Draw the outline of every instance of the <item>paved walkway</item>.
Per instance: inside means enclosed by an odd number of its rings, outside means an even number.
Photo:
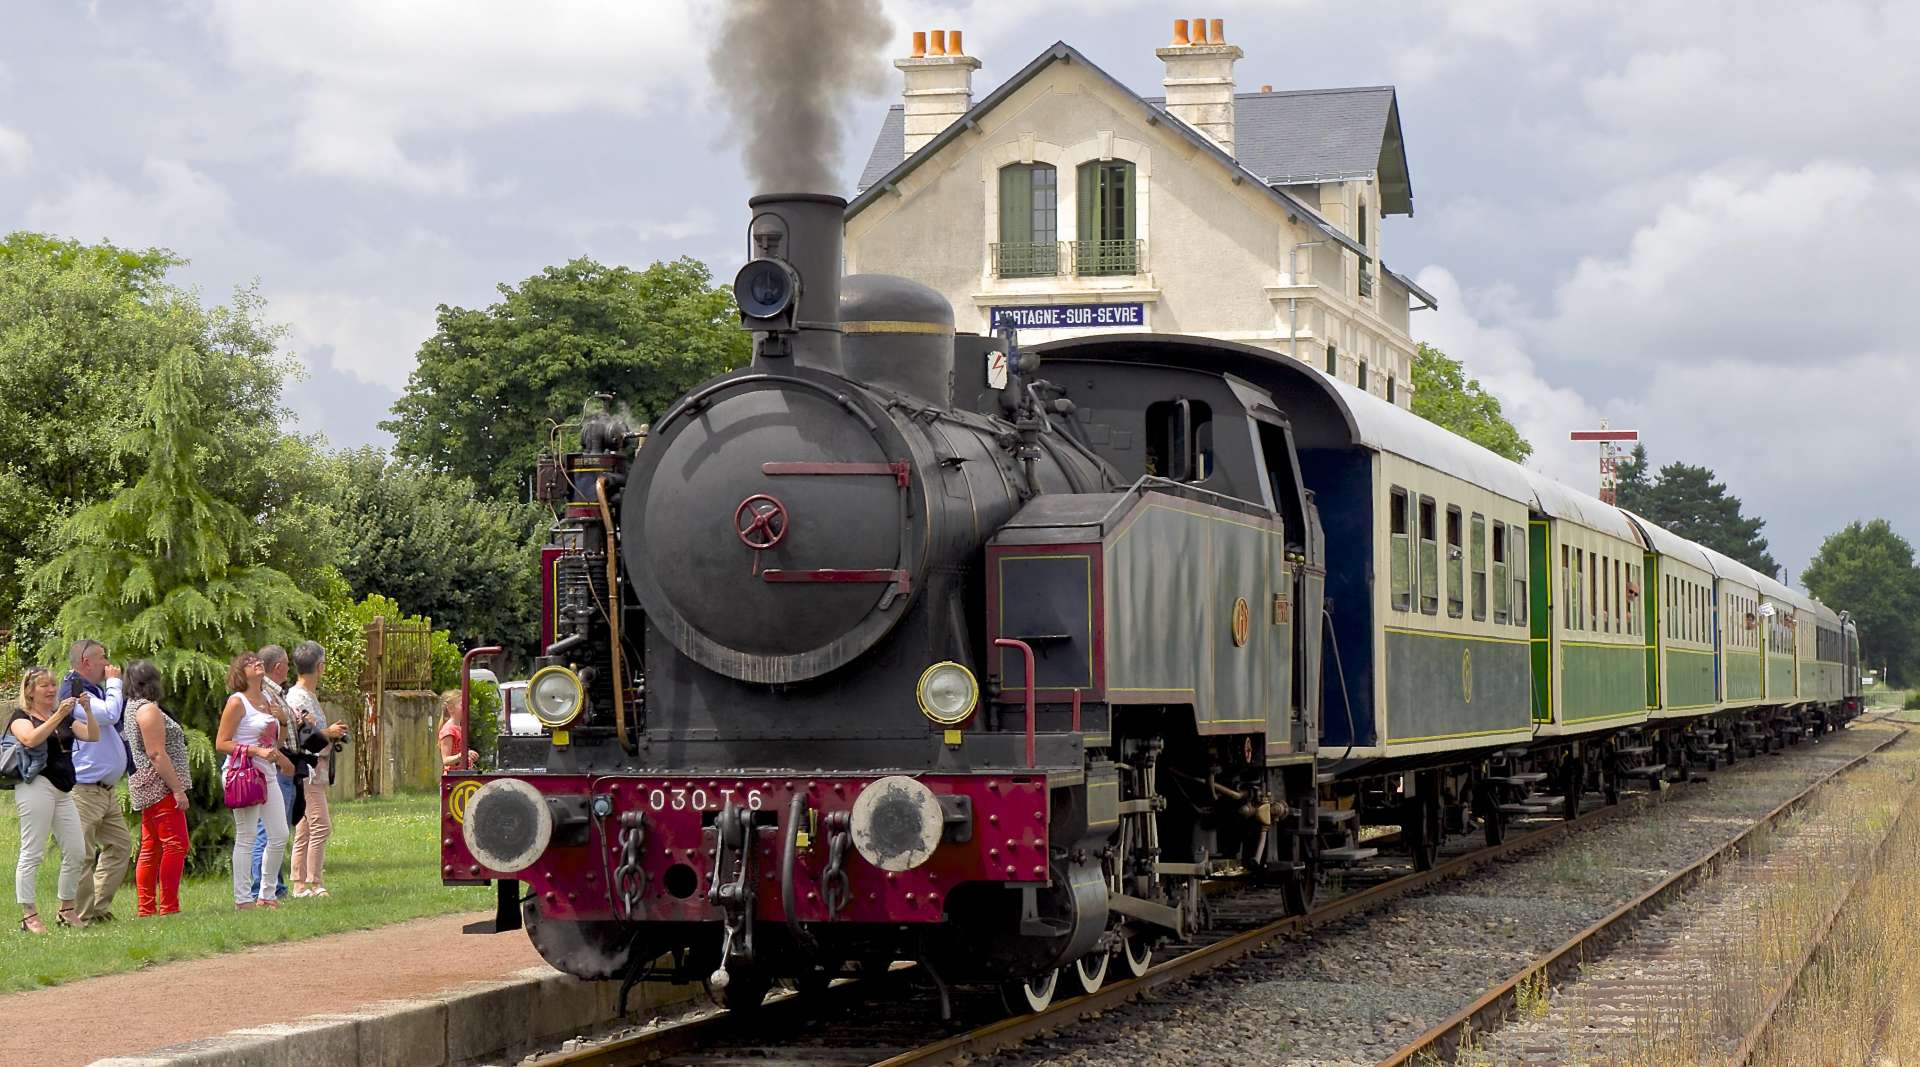
[[[0,996],[0,1019],[39,1021],[14,1035],[31,1038],[0,1043],[0,1065],[29,1050],[32,1067],[65,1067],[221,1034],[235,1028],[290,1021],[315,1013],[343,1011],[377,1001],[426,995],[475,981],[502,979],[543,962],[522,932],[480,937],[461,934],[462,925],[491,916],[490,912],[435,917],[363,931],[327,936],[67,983],[48,989]]]

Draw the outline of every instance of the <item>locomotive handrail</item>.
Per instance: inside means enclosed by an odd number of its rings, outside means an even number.
[[[716,382],[686,397],[667,412],[652,428],[654,435],[684,413],[703,404],[712,395],[733,387],[763,382],[775,382],[797,386],[815,391],[838,403],[863,423],[869,432],[877,431],[879,425],[844,392],[830,388],[824,384],[793,376],[761,373],[742,376]]]
[[[1122,494],[1121,499],[1102,515],[1095,525],[1103,526],[1118,514],[1133,496],[1142,495],[1150,489],[1162,489],[1181,493],[1202,494],[1224,502],[1235,510],[1256,515],[1264,515],[1268,510],[1258,503],[1238,497],[1186,483],[1152,475],[1143,475],[1128,487]]]
[[[461,699],[458,713],[461,742],[458,760],[451,770],[472,770],[466,765],[470,734],[470,703],[471,665],[474,659],[482,655],[491,656],[502,654],[503,650],[500,646],[480,646],[470,650],[463,656],[461,668]]]
[[[1025,670],[1025,745],[1026,763],[1029,768],[1035,766],[1035,655],[1031,645],[1024,641],[1012,638],[994,638],[992,642],[995,647],[1017,648],[1023,655]]]

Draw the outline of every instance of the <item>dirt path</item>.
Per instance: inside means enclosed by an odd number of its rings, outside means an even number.
[[[474,981],[501,979],[542,962],[523,933],[470,937],[460,927],[491,913],[474,913],[425,919],[369,930],[316,938],[67,983],[50,989],[0,996],[0,1018],[43,1020],[31,1028],[32,1041],[0,1046],[0,1064],[30,1045],[34,1067],[66,1067],[220,1034],[235,1028],[293,1020],[311,1014],[348,1010],[372,1002],[425,995]]]

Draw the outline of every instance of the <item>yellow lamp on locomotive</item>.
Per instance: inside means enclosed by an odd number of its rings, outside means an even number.
[[[917,700],[922,713],[934,723],[946,727],[952,727],[964,722],[973,712],[978,702],[979,688],[975,675],[963,665],[952,661],[942,661],[929,666],[919,678],[916,689]]]
[[[548,730],[558,730],[568,726],[578,718],[586,708],[584,685],[577,673],[564,666],[556,664],[538,669],[527,684],[528,704],[535,718]]]

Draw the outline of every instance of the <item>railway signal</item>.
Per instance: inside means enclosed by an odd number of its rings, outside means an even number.
[[[1570,440],[1576,442],[1590,441],[1599,443],[1599,499],[1610,505],[1617,503],[1617,468],[1620,442],[1639,441],[1638,431],[1609,429],[1606,419],[1602,419],[1599,430],[1585,431],[1575,431],[1570,434]]]

